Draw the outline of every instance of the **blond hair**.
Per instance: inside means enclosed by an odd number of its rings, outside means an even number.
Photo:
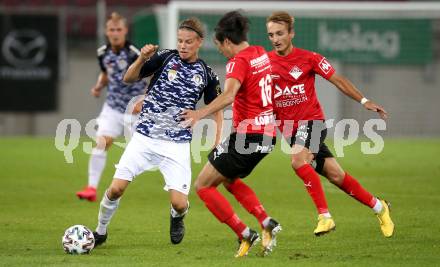
[[[127,19],[117,12],[112,12],[107,21],[108,22],[112,21],[110,22],[116,23],[120,21],[122,21],[126,27],[127,25]]]
[[[294,21],[295,21],[294,17],[290,16],[287,12],[283,11],[275,11],[277,12],[273,12],[266,20],[267,24],[269,22],[282,23],[286,24],[288,28],[289,33],[290,32],[293,30],[294,26]]]
[[[195,32],[200,38],[204,38],[205,34],[204,28],[202,23],[199,19],[195,17],[191,17],[182,21],[179,25],[178,29],[187,29]]]

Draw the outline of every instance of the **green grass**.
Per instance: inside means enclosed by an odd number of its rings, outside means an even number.
[[[316,221],[315,210],[301,182],[290,169],[288,155],[282,154],[279,149],[265,159],[246,180],[254,189],[269,213],[282,223],[284,229],[278,237],[278,246],[270,257],[264,258],[257,257],[254,250],[247,258],[237,260],[232,257],[237,246],[235,235],[225,225],[219,224],[193,192],[190,196],[191,210],[186,220],[187,234],[182,244],[175,246],[170,244],[168,231],[169,227],[169,211],[168,194],[162,190],[163,181],[159,172],[148,172],[138,177],[128,189],[110,226],[108,242],[88,255],[76,256],[64,254],[61,245],[61,236],[66,228],[75,224],[83,224],[95,229],[99,202],[91,203],[77,200],[73,194],[85,184],[88,156],[78,147],[74,152],[74,164],[67,164],[61,151],[55,150],[53,139],[1,138],[0,143],[0,266],[43,266],[52,265],[77,266],[306,266],[438,266],[440,262],[440,220],[439,216],[440,196],[440,139],[386,139],[384,151],[378,155],[362,155],[359,142],[345,149],[345,157],[338,159],[343,167],[359,180],[363,186],[376,195],[384,197],[392,202],[392,215],[396,225],[395,237],[388,239],[381,236],[377,220],[371,211],[349,197],[325,180],[323,182],[331,212],[336,221],[337,231],[318,239],[312,234]],[[123,150],[114,146],[110,151],[107,166],[99,191],[100,197],[112,178],[115,165]],[[245,212],[229,195],[225,194],[231,201],[240,217],[251,227],[258,228],[256,220]],[[193,164],[193,178],[203,165]]]

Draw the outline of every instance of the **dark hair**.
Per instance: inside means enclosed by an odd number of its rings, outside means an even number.
[[[286,24],[288,28],[288,32],[290,32],[293,30],[294,24],[294,18],[284,11],[279,11],[272,13],[266,20],[267,24],[269,22],[282,23]]]
[[[225,39],[229,39],[232,43],[237,44],[247,40],[247,33],[249,29],[249,22],[248,18],[244,17],[239,11],[232,11],[227,13],[220,19],[215,28],[215,39],[222,43],[223,43]]]
[[[199,19],[194,17],[192,17],[182,21],[179,26],[178,29],[187,29],[195,32],[200,38],[204,38],[204,30],[203,25]]]

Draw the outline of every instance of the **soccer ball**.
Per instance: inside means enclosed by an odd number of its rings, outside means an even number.
[[[85,226],[81,225],[75,225],[68,228],[65,232],[62,238],[62,243],[64,251],[69,254],[88,254],[94,247],[95,240],[92,231]]]

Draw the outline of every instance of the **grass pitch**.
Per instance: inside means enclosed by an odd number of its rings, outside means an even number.
[[[367,190],[390,201],[392,205],[392,216],[396,226],[394,237],[387,239],[382,236],[377,220],[370,209],[356,202],[326,180],[322,180],[331,212],[336,222],[337,230],[329,235],[317,238],[312,233],[316,223],[316,212],[302,184],[289,167],[289,157],[278,149],[263,161],[246,181],[256,192],[269,214],[277,219],[284,228],[278,238],[278,245],[269,257],[262,258],[255,255],[259,247],[255,248],[246,259],[233,259],[237,243],[235,235],[226,226],[219,223],[192,191],[190,196],[191,210],[186,219],[187,234],[180,245],[171,245],[169,238],[169,211],[168,194],[162,190],[163,180],[159,172],[148,172],[136,178],[125,194],[109,228],[109,237],[106,244],[87,255],[74,256],[65,254],[61,245],[61,236],[66,228],[75,224],[82,224],[95,229],[99,202],[91,203],[77,200],[74,193],[86,184],[88,156],[79,147],[74,152],[74,164],[66,163],[62,152],[55,149],[53,139],[1,138],[0,143],[0,266],[220,266],[440,266],[440,220],[439,216],[440,196],[440,139],[417,140],[411,139],[385,140],[385,149],[380,155],[362,155],[359,142],[345,149],[345,157],[338,159],[344,169],[357,178]],[[122,149],[114,147],[110,150],[106,169],[99,190],[100,197],[110,182]],[[225,190],[220,189],[230,200],[238,214],[250,227],[258,228],[257,221],[245,212]],[[193,178],[197,175],[203,164],[193,164]]]

